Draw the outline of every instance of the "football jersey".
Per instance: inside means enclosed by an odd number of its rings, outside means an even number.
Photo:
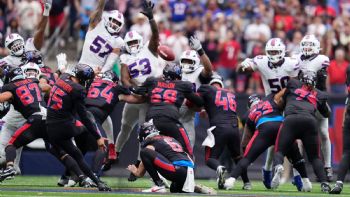
[[[13,98],[11,101],[14,107],[14,109],[21,113],[25,119],[27,119],[32,115],[35,113],[39,112],[38,114],[46,116],[46,111],[44,107],[45,103],[42,98],[41,94],[41,90],[39,86],[39,82],[38,80],[34,78],[29,78],[31,79],[24,79],[16,80],[7,84],[2,87],[2,92],[11,92],[13,96]]]
[[[235,96],[231,91],[224,89],[220,89],[213,86],[207,85],[201,85],[197,92],[202,98],[204,102],[204,107],[209,117],[210,126],[213,126],[225,124],[229,125],[238,126],[238,123],[236,111],[237,106]]]
[[[15,68],[24,65],[27,61],[25,55],[19,57],[10,55],[9,55],[1,59],[0,60],[0,67],[6,66],[6,65],[11,67],[9,68]],[[26,41],[25,46],[25,53],[29,51],[38,51],[35,47],[34,43],[34,39],[32,38],[30,38]]]
[[[110,81],[99,79],[95,79],[91,85],[88,92],[85,102],[87,107],[95,107],[99,109],[97,113],[99,114],[95,114],[96,111],[92,112],[94,115],[98,115],[98,118],[103,122],[113,110],[116,105],[119,101],[118,95],[123,94],[130,94],[129,90],[117,84]]]
[[[259,120],[265,117],[269,117],[282,116],[282,112],[274,101],[274,98],[275,94],[271,94],[261,99],[257,104],[252,107],[249,111],[248,117],[246,121],[247,126],[253,131],[255,130],[259,123]]]
[[[309,91],[300,81],[293,79],[288,82],[286,91],[283,97],[286,104],[284,112],[285,116],[287,116],[293,114],[303,114],[308,116],[312,115],[315,116],[315,113],[320,103],[324,103],[327,99],[327,97],[326,93],[316,89]]]
[[[154,56],[154,54],[149,50],[148,45],[149,44],[145,44],[139,52],[140,53],[134,54],[130,54],[126,53],[121,55],[120,60],[121,64],[123,64],[127,66],[130,76],[132,83],[133,83],[138,86],[142,84],[149,77],[155,77],[157,78],[162,76],[163,72],[163,70],[166,64],[164,60],[163,60],[159,57]]]
[[[268,57],[264,55],[259,55],[261,56],[257,56],[253,59],[253,63],[252,68],[254,71],[258,71],[260,72],[266,96],[272,93],[276,93],[280,91],[281,89],[285,88],[290,77],[296,77],[298,76],[299,68],[298,61],[296,58],[286,57],[285,56],[284,61],[281,66],[276,67],[272,67],[274,66],[268,61]]]
[[[171,137],[159,135],[160,136],[156,136],[146,139],[142,144],[142,148],[144,148],[149,145],[155,146],[154,147],[156,152],[160,153],[162,155],[166,158],[171,162],[183,160],[192,162],[192,161],[184,150],[180,143],[173,138]]]
[[[168,81],[161,79],[157,79],[153,77],[147,78],[147,79],[143,85],[143,87],[147,88],[148,96],[150,107],[147,114],[147,119],[151,119],[152,117],[159,116],[165,116],[173,119],[178,120],[180,115],[179,113],[179,109],[184,101],[185,98],[189,99],[192,102],[196,103],[198,101],[193,99],[193,97],[198,97],[194,94],[192,83],[178,80],[174,81]]]
[[[48,123],[52,122],[71,121],[75,120],[75,116],[73,112],[75,102],[84,102],[86,95],[86,91],[84,87],[79,84],[75,83],[68,79],[70,75],[66,74],[62,74],[60,78],[58,78],[55,84],[51,90],[50,95],[47,106],[48,111],[47,118]]]
[[[46,66],[40,68],[42,76],[41,77],[45,78],[50,86],[53,86],[55,83],[55,78],[54,73],[53,73],[51,68]]]
[[[323,69],[327,69],[330,63],[330,61],[328,57],[320,54],[309,57],[311,58],[306,59],[304,55],[300,54],[296,55],[296,57],[297,58],[298,58],[300,69],[300,70],[304,72],[307,71],[312,71],[316,73],[318,73],[316,87],[317,88],[323,91],[326,90],[326,84],[325,86],[326,80],[326,76],[320,76],[318,72],[319,71]]]
[[[95,28],[87,32],[84,43],[81,57],[79,61],[80,64],[84,64],[88,65],[94,69],[98,67],[103,68],[107,59],[108,55],[116,48],[120,48],[124,45],[124,41],[121,37],[117,35],[113,35],[108,32],[105,26],[103,21],[101,20],[96,26]]]

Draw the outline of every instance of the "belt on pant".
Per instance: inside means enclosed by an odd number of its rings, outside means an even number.
[[[262,124],[268,122],[281,122],[285,119],[284,118],[283,116],[275,116],[273,117],[264,117],[259,119],[256,125],[256,128]]]

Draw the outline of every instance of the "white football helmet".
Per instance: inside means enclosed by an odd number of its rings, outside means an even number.
[[[266,44],[265,49],[266,55],[271,63],[277,63],[282,60],[285,56],[286,47],[283,42],[280,38],[271,38]]]
[[[320,47],[320,43],[318,39],[317,39],[315,35],[311,34],[309,35],[305,35],[301,41],[300,43],[300,47],[302,54],[306,56],[310,56],[314,54],[319,54],[321,48]]]
[[[196,51],[194,50],[187,50],[182,53],[180,57],[180,65],[182,68],[182,72],[185,73],[189,73],[193,72],[200,67],[200,59]]]
[[[138,32],[134,31],[130,31],[125,35],[124,39],[125,45],[125,49],[126,49],[128,53],[132,54],[136,54],[140,51],[143,46],[143,38]]]
[[[28,78],[35,78],[39,79],[40,75],[41,75],[41,71],[39,66],[36,63],[30,62],[26,64],[21,67],[23,71],[25,77]]]
[[[9,35],[8,35],[5,40],[5,47],[9,50],[11,55],[16,56],[22,56],[24,53],[25,48],[24,41],[24,40],[19,34],[13,33]]]
[[[117,10],[113,10],[111,11],[107,11],[103,12],[102,17],[105,26],[108,32],[112,34],[117,33],[121,30],[124,24],[124,17],[122,13]]]

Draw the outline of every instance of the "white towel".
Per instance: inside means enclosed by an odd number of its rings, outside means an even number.
[[[194,176],[194,172],[193,168],[189,167],[187,167],[187,176],[185,182],[183,186],[182,191],[190,193],[193,193],[194,191],[195,185]]]
[[[207,130],[207,136],[204,141],[203,140],[202,146],[206,146],[211,148],[214,147],[215,143],[215,138],[212,132],[216,127],[217,126],[213,126],[208,129]]]

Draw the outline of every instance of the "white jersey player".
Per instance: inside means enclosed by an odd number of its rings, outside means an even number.
[[[307,35],[303,37],[300,43],[301,54],[296,55],[296,57],[299,61],[300,68],[302,72],[308,71],[312,71],[317,73],[317,77],[316,88],[322,91],[326,91],[327,68],[328,68],[330,62],[328,57],[319,53],[320,51],[320,43],[314,35]],[[317,113],[317,118],[320,126],[319,129],[321,141],[321,148],[324,160],[324,167],[327,175],[328,181],[331,181],[333,174],[331,166],[331,144],[329,136],[328,125],[328,118],[324,118],[320,113]]]
[[[11,54],[1,59],[0,60],[0,67],[3,69],[9,69],[18,67],[24,65],[28,60],[25,53],[32,51],[39,51],[42,47],[44,43],[44,34],[49,14],[52,4],[52,0],[44,0],[44,9],[43,16],[39,22],[34,37],[28,39],[25,43],[21,36],[17,34],[11,34],[6,37],[5,42],[5,46]],[[7,145],[9,140],[16,130],[20,128],[24,124],[25,120],[21,114],[18,111],[14,110],[13,106],[11,105],[9,112],[1,119],[5,122],[1,129],[0,136],[0,163],[5,163],[5,154],[4,150]],[[17,149],[17,156],[15,162],[15,168],[17,173],[20,173],[19,164],[20,157],[22,148]]]
[[[182,80],[192,82],[196,91],[199,88],[201,84],[207,84],[210,82],[213,72],[212,65],[208,57],[205,53],[203,49],[199,40],[195,37],[190,37],[190,44],[191,50],[184,51],[180,57],[180,65],[182,69]],[[194,126],[195,112],[191,109],[189,109],[184,103],[180,109],[180,115],[181,115],[179,120],[183,125],[189,137],[192,147],[194,147],[195,143],[195,124]]]
[[[150,40],[147,44],[143,44],[143,38],[137,31],[130,31],[126,33],[124,40],[127,53],[121,55],[120,59],[121,65],[121,79],[124,86],[128,87],[141,85],[148,77],[161,77],[166,62],[160,58],[158,54],[159,38],[159,34],[157,25],[153,18],[153,3],[149,2],[149,3],[144,4],[144,9],[142,13],[148,17],[150,26],[152,31],[152,35]],[[130,104],[126,103],[123,110],[121,124],[121,129],[115,142],[117,155],[121,152],[130,135],[131,132],[138,122],[140,124],[144,123],[146,114],[148,108],[148,104]],[[128,179],[131,181],[137,180],[133,175]]]
[[[285,88],[289,79],[293,78],[298,76],[299,70],[298,59],[291,57],[285,57],[285,52],[286,48],[283,42],[280,38],[271,38],[267,43],[265,49],[267,55],[261,55],[257,56],[252,59],[246,58],[241,64],[238,68],[238,70],[251,72],[258,71],[260,72],[266,96],[272,93],[276,93]],[[266,188],[270,189],[271,187],[272,175],[273,147],[269,147],[265,165],[263,168],[263,182]],[[295,178],[300,178],[300,176],[296,176]]]
[[[111,69],[121,53],[121,49],[124,44],[123,40],[118,34],[122,28],[124,24],[124,17],[122,13],[117,10],[107,11],[103,11],[104,9],[106,0],[99,0],[98,5],[95,12],[92,13],[90,17],[89,29],[86,35],[82,51],[81,57],[79,61],[80,64],[84,64],[90,66],[94,70],[96,75],[101,72],[102,73]],[[109,141],[109,153],[108,155],[109,159],[113,160],[117,159],[114,153],[114,147],[113,143],[114,139],[113,132],[113,124],[111,119],[109,116],[103,124],[103,126],[106,132],[106,135]]]

